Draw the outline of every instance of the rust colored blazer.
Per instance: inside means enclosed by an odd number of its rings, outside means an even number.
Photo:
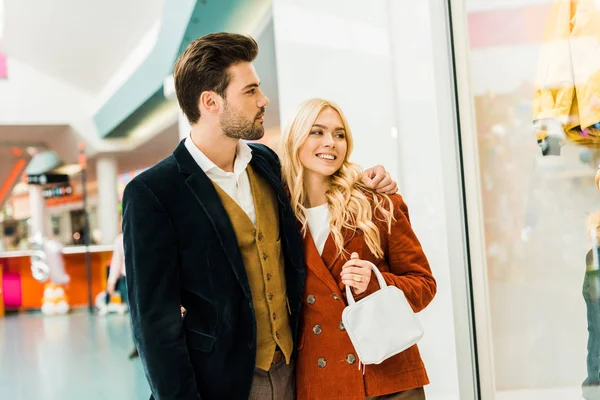
[[[304,239],[304,245],[307,273],[303,302],[296,369],[296,381],[298,400],[328,399],[351,400],[394,393],[421,387],[429,383],[428,376],[416,345],[378,365],[367,365],[364,372],[358,369],[359,360],[342,323],[342,311],[347,305],[341,276],[342,267],[352,252],[357,252],[360,258],[374,263],[382,273],[387,283],[402,289],[415,312],[423,310],[432,300],[436,292],[436,284],[425,255],[417,238],[411,227],[407,207],[400,195],[392,195],[395,219],[390,234],[384,224],[374,219],[380,230],[382,246],[385,254],[383,259],[376,258],[369,250],[361,232],[344,231],[346,253],[340,255],[330,234],[320,257],[309,230]],[[373,273],[368,288],[361,298],[378,289],[377,278]]]

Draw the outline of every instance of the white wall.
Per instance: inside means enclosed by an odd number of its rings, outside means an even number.
[[[413,227],[424,247],[438,283],[438,293],[432,304],[420,315],[429,335],[424,338],[422,352],[429,369],[432,383],[426,390],[430,399],[474,399],[470,322],[468,308],[466,263],[463,229],[464,220],[462,213],[456,127],[454,118],[455,110],[452,91],[451,57],[448,45],[449,38],[444,26],[448,23],[443,1],[430,0],[415,2],[389,2],[390,35],[393,39],[392,47],[397,105],[395,112],[399,123],[399,149],[398,154],[403,194],[411,210]]]
[[[345,112],[354,135],[357,139],[353,157],[354,161],[366,167],[381,163],[397,178],[396,141],[391,134],[394,123],[391,82],[392,78],[387,30],[386,3],[380,0],[371,2],[368,7],[357,1],[333,1],[323,2],[316,0],[302,1],[274,0],[274,29],[279,91],[279,101],[281,120],[284,126],[300,101],[313,97],[321,97],[338,103]],[[368,143],[378,144],[369,148]]]
[[[321,96],[338,102],[346,113],[355,137],[356,149],[353,159],[366,167],[382,163],[400,183],[401,191],[409,206],[413,226],[427,254],[438,283],[438,294],[430,306],[419,316],[427,333],[420,346],[432,383],[426,388],[428,399],[472,399],[472,371],[466,277],[460,274],[456,285],[456,271],[465,271],[464,247],[457,156],[452,145],[456,136],[454,123],[449,54],[444,47],[446,18],[442,1],[433,0],[420,2],[377,0],[366,3],[355,0],[306,1],[274,0],[274,20],[280,106],[284,124],[298,102],[310,97]],[[459,389],[459,378],[461,374],[468,377],[460,380],[464,387]],[[396,139],[392,133],[395,127],[398,133]]]

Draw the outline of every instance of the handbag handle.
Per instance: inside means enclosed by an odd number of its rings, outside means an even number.
[[[382,289],[388,286],[383,276],[377,267],[372,263],[370,263],[373,271],[374,271],[376,276],[379,283],[380,289]],[[352,293],[350,286],[346,285],[346,295],[348,303],[348,305],[352,305],[356,302]]]

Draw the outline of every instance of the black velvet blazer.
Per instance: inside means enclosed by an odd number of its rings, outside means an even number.
[[[242,258],[230,220],[210,180],[193,159],[182,141],[172,155],[133,179],[125,189],[123,200],[123,226],[126,268],[131,317],[135,340],[154,398],[158,400],[185,399],[248,399],[255,367],[256,347],[256,325],[250,289]],[[284,257],[287,292],[291,310],[290,325],[296,343],[305,274],[302,243],[290,205],[282,184],[279,159],[273,151],[260,144],[250,144],[252,151],[251,166],[272,185],[278,200],[278,212]],[[180,315],[180,303],[188,310],[184,319]]]

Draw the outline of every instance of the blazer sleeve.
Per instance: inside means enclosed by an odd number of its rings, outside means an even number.
[[[384,250],[390,272],[381,272],[387,284],[395,286],[403,291],[414,312],[420,312],[431,302],[436,293],[437,287],[428,262],[420,243],[410,224],[408,208],[399,194],[391,196],[394,206],[394,216],[396,220],[392,224],[391,233],[387,233],[387,229],[381,229],[381,234],[385,235],[387,246]],[[359,299],[380,289],[375,275],[372,274],[367,290],[354,298]]]
[[[134,337],[154,399],[158,400],[201,399],[198,393],[193,369],[186,344],[180,311],[180,287],[175,234],[169,215],[150,188],[142,180],[134,179],[125,188],[123,200],[123,225],[126,272],[130,310]]]

